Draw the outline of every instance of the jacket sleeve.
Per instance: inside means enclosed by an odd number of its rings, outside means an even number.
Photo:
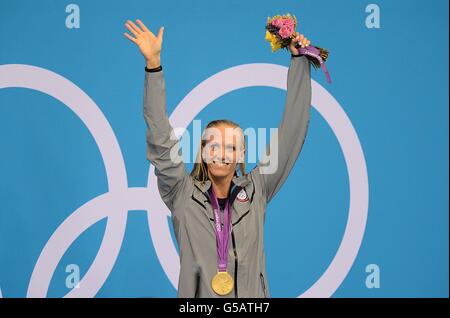
[[[179,154],[179,142],[169,121],[166,110],[166,96],[164,74],[162,70],[157,72],[145,72],[144,97],[144,118],[147,126],[146,137],[147,148],[146,149],[147,159],[154,165],[157,178],[159,192],[163,200],[169,209],[172,210],[173,202],[178,192],[182,186],[183,181],[187,176],[184,164],[182,160],[172,160],[171,153]]]
[[[279,190],[287,178],[299,155],[303,145],[306,135],[310,117],[311,97],[310,63],[305,56],[295,57],[291,56],[291,63],[288,71],[287,80],[287,94],[284,111],[281,123],[278,129],[278,154],[276,162],[272,162],[268,165],[265,165],[260,161],[251,173],[259,182],[268,203]],[[270,154],[270,146],[268,146],[268,153]]]

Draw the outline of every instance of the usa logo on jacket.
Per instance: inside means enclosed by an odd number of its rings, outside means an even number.
[[[241,202],[245,202],[249,200],[248,196],[245,190],[246,189],[241,189],[241,190],[237,195],[237,200]]]

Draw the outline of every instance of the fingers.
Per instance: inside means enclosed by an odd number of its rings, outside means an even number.
[[[302,48],[306,47],[310,45],[310,42],[304,35],[297,32],[296,31],[297,36],[294,39],[294,41],[299,43],[300,44]]]
[[[138,37],[139,33],[127,22],[125,25],[128,30],[136,37]]]
[[[308,41],[305,37],[302,41],[301,39],[301,45],[303,48],[309,46],[309,39]]]
[[[124,34],[128,39],[134,43],[136,43],[136,39],[131,36],[127,33],[124,33]]]
[[[156,37],[161,38],[163,37],[164,30],[164,27],[162,27],[159,29],[158,36]]]
[[[150,31],[141,20],[138,19],[136,20],[138,24],[144,32],[150,32]]]
[[[130,31],[131,32],[136,36],[139,34],[143,32],[139,27],[130,20],[128,20],[126,24],[127,27]]]

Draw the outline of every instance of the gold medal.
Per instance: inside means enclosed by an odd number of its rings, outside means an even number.
[[[219,271],[213,278],[211,284],[212,288],[216,294],[223,296],[228,294],[233,290],[234,284],[233,278],[231,276],[228,272],[224,271]]]

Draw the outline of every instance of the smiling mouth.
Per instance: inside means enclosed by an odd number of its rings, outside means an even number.
[[[213,160],[213,162],[215,165],[222,166],[229,166],[230,164],[230,163],[218,161]]]

